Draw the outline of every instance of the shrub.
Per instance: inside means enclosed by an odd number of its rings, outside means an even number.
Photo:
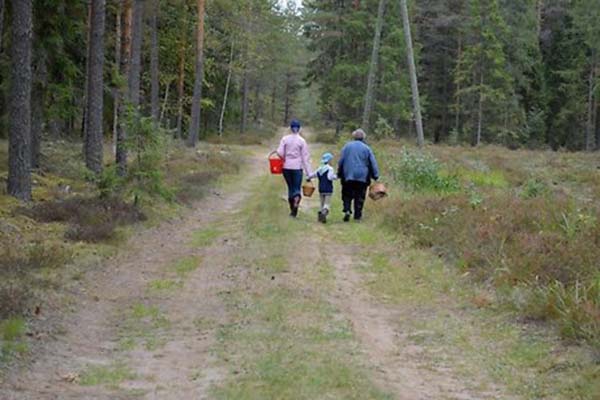
[[[402,184],[408,189],[415,192],[424,191],[428,191],[442,193],[448,193],[460,190],[459,181],[456,176],[449,176],[441,173],[441,166],[438,161],[428,154],[420,151],[410,151],[403,148],[399,159],[392,159],[388,168],[394,180]]]
[[[383,139],[395,137],[395,133],[393,128],[386,119],[380,116],[376,122],[374,132],[373,131],[375,139]]]
[[[38,243],[32,243],[25,246],[10,242],[3,242],[0,251],[0,318],[23,314],[37,299],[33,288],[42,286],[47,283],[40,272],[45,269],[58,269],[72,260],[72,252],[64,246],[58,244]]]
[[[548,188],[545,182],[538,178],[529,178],[521,188],[521,196],[528,198],[532,198],[544,195],[548,192]]]
[[[21,208],[20,212],[39,222],[61,222],[68,223],[69,227],[65,235],[67,239],[97,242],[111,238],[114,234],[116,227],[135,223],[147,219],[137,206],[129,204],[114,197],[109,199],[74,197],[69,199],[45,202],[37,204],[30,208]]]
[[[313,139],[314,139],[315,142],[329,144],[336,144],[338,141],[338,134],[337,136],[334,129],[320,129]]]
[[[476,279],[490,283],[498,287],[526,285],[535,289],[520,311],[531,317],[557,320],[565,336],[597,340],[600,330],[600,286],[597,268],[600,262],[600,227],[595,222],[599,213],[598,209],[578,210],[566,199],[529,198],[517,197],[508,192],[486,197],[485,206],[473,207],[471,196],[467,193],[458,193],[442,197],[434,197],[424,194],[400,202],[389,208],[385,219],[390,226],[408,233],[413,237],[417,245],[432,248],[452,261]]]

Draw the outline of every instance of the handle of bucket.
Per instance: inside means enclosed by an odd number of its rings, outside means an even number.
[[[275,150],[270,153],[269,152],[268,159],[271,159],[273,155],[276,155],[278,159],[283,159],[277,152],[277,150],[276,152]]]

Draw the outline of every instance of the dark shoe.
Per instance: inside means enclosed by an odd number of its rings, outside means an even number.
[[[320,210],[318,213],[318,222],[321,222],[322,223],[325,217],[323,213]]]
[[[343,220],[345,222],[349,222],[350,220],[350,212],[345,212]]]

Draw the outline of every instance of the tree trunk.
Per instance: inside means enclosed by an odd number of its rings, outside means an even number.
[[[132,37],[132,25],[133,13],[132,0],[124,0],[123,7],[121,37],[121,59],[120,70],[121,76],[128,76],[130,68],[131,47]],[[117,168],[119,176],[125,176],[127,169],[127,157],[126,138],[125,125],[123,117],[126,110],[126,100],[129,98],[127,86],[121,87],[121,93],[119,105],[120,120],[118,125],[116,155]]]
[[[246,65],[244,68],[242,83],[242,88],[241,111],[241,124],[240,131],[243,135],[245,133],[247,128],[248,112],[248,94],[249,88],[247,67]]]
[[[119,72],[121,61],[121,43],[122,39],[121,34],[122,14],[123,4],[123,0],[118,0],[117,5],[115,29],[115,67]],[[120,90],[116,85],[112,90],[113,100],[113,125],[112,129],[113,133],[113,154],[116,155],[119,118]]]
[[[596,147],[596,151],[600,151],[600,105],[598,101],[596,99],[596,105],[595,110],[596,108],[595,117],[595,139],[596,139],[595,143]]]
[[[475,137],[472,144],[474,146],[479,146],[481,142],[482,131],[483,109],[483,86],[484,80],[483,71],[480,71],[479,94],[478,105],[477,124],[477,128]]]
[[[262,101],[260,96],[261,94],[261,85],[259,81],[255,83],[254,110],[254,123],[258,123],[262,116]]]
[[[144,0],[134,0],[132,17],[131,40],[130,69],[129,67],[128,82],[129,100],[135,111],[138,113],[140,104],[140,89],[141,67],[141,51],[143,39],[143,14]]]
[[[157,127],[159,123],[160,103],[159,96],[160,87],[159,78],[159,54],[158,31],[158,26],[159,0],[154,0],[151,18],[150,17],[151,33],[151,48],[150,61],[151,83],[151,114]]]
[[[31,166],[34,170],[40,167],[39,159],[40,159],[42,132],[44,120],[44,107],[46,90],[48,78],[46,60],[46,53],[44,47],[40,46],[34,50],[33,61],[34,65],[32,73],[32,91],[31,106],[32,110],[31,123]]]
[[[188,138],[188,145],[191,147],[195,147],[198,140],[201,121],[201,107],[204,71],[204,32],[205,10],[205,0],[197,0],[197,33],[195,75],[194,91],[193,94],[191,115],[190,130]]]
[[[89,44],[91,40],[92,7],[91,0],[86,1],[88,6],[87,9],[88,10],[86,30],[86,42],[88,45],[86,49],[86,56],[85,79],[83,96],[82,101],[82,112],[81,129],[80,133],[84,143],[86,142],[85,135],[87,130],[86,126],[87,122],[87,102],[89,82],[88,83],[89,75],[89,65],[91,57],[90,54],[90,48]],[[85,149],[84,151],[84,159],[85,157]]]
[[[3,26],[4,27],[3,21],[4,23],[5,5],[5,0],[0,0],[0,52],[2,48]]]
[[[588,85],[588,107],[586,128],[585,139],[585,147],[586,151],[592,151],[594,148],[594,141],[595,135],[594,128],[594,117],[593,117],[595,105],[595,99],[594,92],[596,80],[595,73],[596,68],[595,55],[592,51],[592,62],[590,68],[589,78]]]
[[[92,0],[90,5],[91,9],[91,20],[89,24],[90,30],[89,54],[90,58],[88,61],[89,66],[87,82],[88,82],[86,105],[86,112],[87,118],[84,148],[86,167],[94,173],[101,173],[103,165],[103,88],[104,84],[103,77],[104,55],[105,8],[105,0]]]
[[[9,166],[7,188],[7,193],[23,201],[31,201],[31,152],[30,148],[31,120],[31,97],[32,75],[31,62],[32,40],[32,0],[12,0],[12,29],[11,78],[9,104]]]
[[[287,126],[289,122],[290,116],[291,101],[290,96],[290,80],[291,78],[289,73],[287,73],[286,76],[285,94],[284,107],[284,126]]]
[[[537,0],[536,9],[536,21],[537,37],[539,41],[541,38],[541,33],[543,21],[544,5],[544,0]]]
[[[165,86],[165,93],[161,110],[159,118],[159,125],[161,125],[165,115],[168,103],[171,81],[168,81]]]
[[[277,86],[276,82],[271,83],[273,84],[271,96],[271,105],[270,116],[270,120],[274,122],[275,121],[276,107]]]
[[[182,128],[183,122],[183,106],[185,91],[185,66],[186,40],[185,31],[182,31],[183,37],[180,48],[179,53],[179,68],[177,90],[178,88],[178,108],[177,119],[176,134],[178,138],[183,138]]]
[[[456,134],[460,134],[461,126],[461,88],[460,79],[457,79],[456,89],[455,118],[455,125],[454,127]],[[459,34],[458,43],[457,58],[457,62],[455,75],[459,77],[461,73],[461,69],[462,61],[461,63],[462,55],[462,35]]]
[[[400,0],[401,6],[401,12],[403,21],[405,38],[406,42],[408,63],[410,76],[414,110],[417,135],[417,143],[419,147],[424,146],[424,136],[421,112],[417,75],[412,42],[411,31],[408,13],[407,2],[406,0]]]
[[[226,109],[229,90],[233,69],[233,62],[235,42],[232,41],[231,46],[229,62],[228,74],[226,82],[222,106],[219,121],[219,136],[221,137],[223,133],[223,127],[224,117]]]
[[[374,101],[374,94],[376,74],[377,70],[379,53],[380,49],[381,33],[383,26],[384,14],[387,0],[380,0],[379,2],[377,19],[372,51],[367,83],[367,87],[363,112],[362,124],[362,128],[367,131],[369,130],[370,122],[370,117]]]

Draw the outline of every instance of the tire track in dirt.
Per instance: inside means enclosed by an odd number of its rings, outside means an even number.
[[[396,394],[398,400],[443,399],[472,400],[477,399],[494,398],[480,394],[474,395],[470,394],[468,389],[459,381],[448,375],[422,368],[418,360],[423,350],[420,346],[410,343],[406,339],[407,333],[399,330],[395,321],[399,320],[399,315],[404,312],[411,312],[397,307],[393,308],[378,302],[363,289],[364,279],[355,269],[360,263],[352,256],[356,251],[352,246],[336,245],[332,247],[328,262],[334,266],[337,289],[331,301],[343,311],[352,323],[353,329],[361,344],[369,365],[376,371],[376,379],[381,386]]]
[[[104,266],[88,273],[86,287],[75,301],[79,310],[62,318],[65,333],[47,344],[27,370],[14,372],[0,390],[0,398],[8,400],[79,399],[126,399],[133,398],[160,399],[206,398],[209,385],[220,379],[224,372],[213,366],[210,350],[216,326],[227,318],[225,309],[219,301],[218,292],[226,289],[229,282],[223,274],[222,263],[235,252],[236,237],[222,237],[211,247],[195,249],[190,247],[190,238],[195,231],[213,224],[241,207],[249,194],[248,190],[262,173],[262,149],[254,149],[251,162],[233,186],[221,194],[215,192],[202,201],[202,205],[180,219],[166,222],[132,237],[127,244],[127,250],[106,261]],[[148,302],[147,286],[149,282],[162,277],[166,266],[185,256],[202,256],[204,261],[201,266],[186,278],[184,286],[161,304],[173,327],[164,347],[157,351],[139,350],[124,352],[118,349],[118,335],[124,311],[137,302]],[[82,386],[62,379],[68,374],[80,372],[88,365],[108,365],[116,360],[124,362],[139,379],[123,383],[122,388],[112,389],[101,386]],[[211,326],[199,331],[192,322],[204,318],[211,321]],[[196,376],[191,376],[200,366],[202,371]]]

